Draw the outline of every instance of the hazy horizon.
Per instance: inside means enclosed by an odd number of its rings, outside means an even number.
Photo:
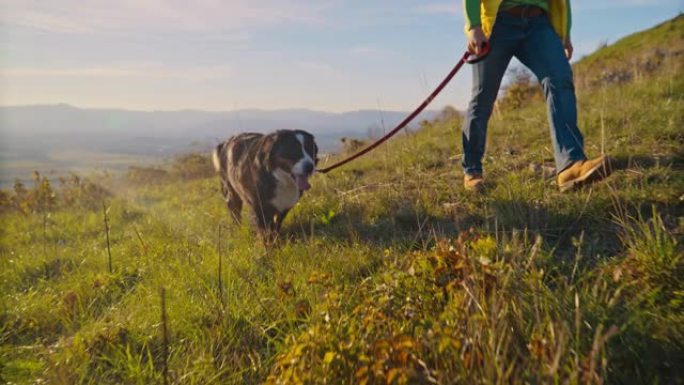
[[[156,112],[195,112],[218,113],[225,113],[249,111],[277,112],[294,111],[300,111],[317,112],[333,114],[341,114],[365,111],[375,111],[379,113],[388,112],[399,112],[406,113],[411,112],[406,110],[391,110],[375,108],[359,108],[351,110],[337,111],[329,111],[303,107],[281,108],[276,108],[272,109],[255,107],[233,109],[229,108],[225,109],[178,108],[160,109],[141,109],[125,108],[113,106],[93,107],[89,107],[63,102],[56,102],[54,103],[20,104],[0,104],[0,108],[21,108],[44,107],[66,107],[83,110],[107,110],[151,113]],[[435,111],[454,106],[450,105],[437,106],[431,103],[427,110]],[[417,107],[423,100],[418,100],[415,107]]]
[[[29,182],[34,169],[45,173],[55,169],[61,175],[71,172],[88,173],[98,169],[125,170],[129,165],[159,163],[178,154],[193,152],[207,153],[219,142],[238,132],[270,132],[279,129],[303,129],[313,133],[322,152],[333,152],[339,150],[341,137],[365,138],[380,135],[406,117],[406,111],[384,111],[364,110],[336,113],[298,109],[268,110],[210,111],[193,110],[139,111],[120,109],[83,109],[64,104],[38,106],[0,107],[0,188],[9,187],[16,178]],[[440,111],[426,110],[410,125],[415,128],[420,120],[432,120]]]

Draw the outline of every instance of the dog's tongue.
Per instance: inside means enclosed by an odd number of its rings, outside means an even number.
[[[300,190],[306,190],[310,189],[311,186],[308,181],[308,176],[302,175],[295,175],[295,181],[297,185]]]

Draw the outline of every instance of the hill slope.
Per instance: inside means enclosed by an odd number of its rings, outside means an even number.
[[[541,170],[552,160],[544,107],[538,103],[493,116],[486,168],[490,188],[481,197],[463,191],[461,170],[449,158],[459,152],[459,118],[427,123],[418,133],[400,136],[368,156],[333,173],[312,178],[314,187],[285,222],[287,240],[277,249],[266,253],[246,227],[238,228],[230,223],[215,179],[178,171],[147,170],[145,184],[136,179],[88,181],[72,178],[57,192],[38,176],[36,186],[1,194],[0,285],[4,297],[0,306],[1,378],[15,383],[159,383],[167,366],[169,380],[179,383],[567,383],[682,383],[684,355],[683,146],[684,81],[679,54],[664,55],[658,70],[617,81],[593,83],[579,89],[580,120],[590,156],[604,151],[616,157],[617,170],[604,184],[562,195]],[[672,33],[663,38],[663,26],[638,35],[681,53],[684,19],[678,17],[664,25]],[[601,50],[576,66],[578,76],[586,62],[614,69]],[[609,48],[613,51],[632,50],[628,39]],[[164,318],[160,288],[165,288]],[[110,247],[112,271],[107,266]]]

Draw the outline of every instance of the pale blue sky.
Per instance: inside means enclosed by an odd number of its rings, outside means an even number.
[[[304,108],[336,112],[360,109],[409,110],[415,107],[450,69],[463,52],[465,42],[461,1],[377,0],[373,1],[347,0],[288,1],[284,0],[198,0],[192,1],[136,0],[50,0],[0,0],[0,105],[12,105],[66,103],[82,107],[110,107],[143,110],[201,109],[208,110]],[[573,39],[576,49],[575,59],[591,52],[602,42],[613,42],[620,37],[652,26],[684,11],[684,0],[573,0]],[[465,68],[435,102],[434,109],[448,104],[460,109],[465,108],[470,86],[470,68]]]

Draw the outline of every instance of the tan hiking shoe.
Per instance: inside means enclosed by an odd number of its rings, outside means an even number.
[[[484,182],[482,174],[465,174],[464,179],[464,186],[466,190],[474,191],[479,192],[484,188]]]
[[[589,184],[600,180],[608,176],[611,172],[610,167],[609,160],[605,155],[597,158],[589,160],[583,160],[577,161],[557,175],[557,181],[560,191],[565,192],[581,186]]]

